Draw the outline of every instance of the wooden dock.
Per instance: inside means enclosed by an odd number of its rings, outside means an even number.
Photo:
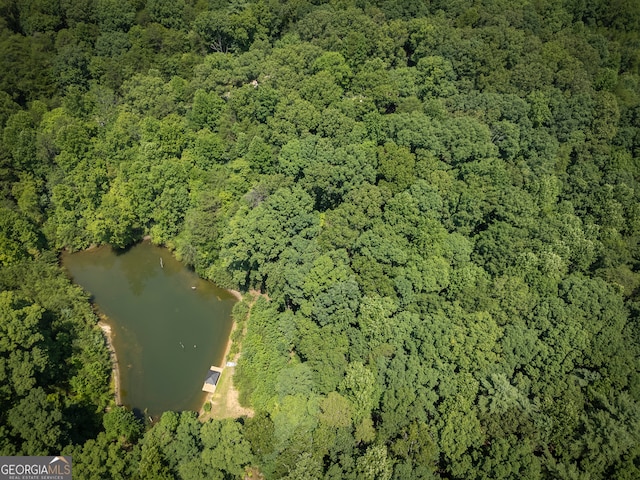
[[[219,380],[223,370],[224,369],[219,367],[211,366],[208,372],[203,385],[202,390],[209,393],[214,393]]]

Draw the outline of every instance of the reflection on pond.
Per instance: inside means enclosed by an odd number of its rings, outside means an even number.
[[[107,316],[112,327],[113,341],[119,361],[122,401],[129,406],[156,416],[166,410],[198,409],[203,400],[202,382],[210,365],[218,365],[222,362],[231,327],[231,310],[235,299],[231,294],[198,277],[178,261],[165,249],[143,242],[124,252],[115,252],[107,246],[63,256],[63,264],[68,270],[74,281],[88,291],[101,312]]]

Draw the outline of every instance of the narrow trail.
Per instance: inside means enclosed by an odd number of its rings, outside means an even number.
[[[229,362],[236,363],[240,356],[240,348],[233,358],[229,358],[230,349],[233,342],[231,340],[233,333],[237,327],[237,323],[234,322],[227,344],[223,361],[224,371],[214,394],[207,394],[204,403],[211,402],[211,412],[205,413],[202,407],[199,413],[203,422],[210,418],[222,419],[227,418],[251,417],[255,414],[252,409],[243,407],[239,401],[239,393],[233,383],[233,378],[235,371],[235,366],[225,366]],[[243,323],[243,330],[241,338],[245,336],[248,323],[250,319],[253,306],[259,296],[266,296],[257,291],[252,290],[247,293],[252,296],[249,306],[248,313]],[[231,292],[238,297],[240,301],[243,297],[236,291]]]

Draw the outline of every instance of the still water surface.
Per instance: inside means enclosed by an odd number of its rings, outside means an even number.
[[[231,294],[198,277],[179,262],[165,249],[143,242],[122,253],[114,252],[111,248],[103,247],[63,256],[62,261],[73,280],[91,294],[100,312],[107,316],[112,329],[113,342],[120,368],[120,383],[122,400],[125,405],[154,416],[168,410],[197,410],[202,404],[205,395],[201,388],[209,365],[221,365],[232,325],[231,312],[235,299]]]

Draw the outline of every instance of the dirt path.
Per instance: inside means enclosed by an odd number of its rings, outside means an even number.
[[[226,418],[252,417],[254,413],[253,409],[246,408],[241,406],[238,399],[239,393],[233,384],[233,378],[235,367],[225,367],[224,372],[217,387],[215,393],[207,395],[206,401],[211,401],[211,411],[203,417],[203,421],[209,418],[221,419]]]
[[[204,421],[210,418],[222,419],[227,418],[251,417],[255,414],[252,409],[241,406],[239,400],[239,391],[234,387],[233,378],[235,371],[235,366],[226,366],[230,362],[234,365],[240,357],[240,353],[236,353],[232,358],[228,357],[232,343],[231,337],[238,325],[234,322],[227,344],[224,357],[223,372],[221,376],[215,392],[206,396],[205,403],[211,402],[211,412],[205,413],[203,407],[200,411],[200,418]],[[249,292],[252,297],[249,307],[249,312],[243,323],[244,329],[242,339],[246,333],[246,329],[251,313],[251,309],[257,298],[256,292]],[[239,292],[231,291],[240,301],[242,297]]]
[[[104,319],[101,319],[98,323],[98,325],[104,333],[110,355],[112,366],[112,375],[114,386],[114,396],[116,405],[121,405],[120,384],[120,376],[119,365],[116,352],[113,343],[112,330],[109,324],[105,323]]]

